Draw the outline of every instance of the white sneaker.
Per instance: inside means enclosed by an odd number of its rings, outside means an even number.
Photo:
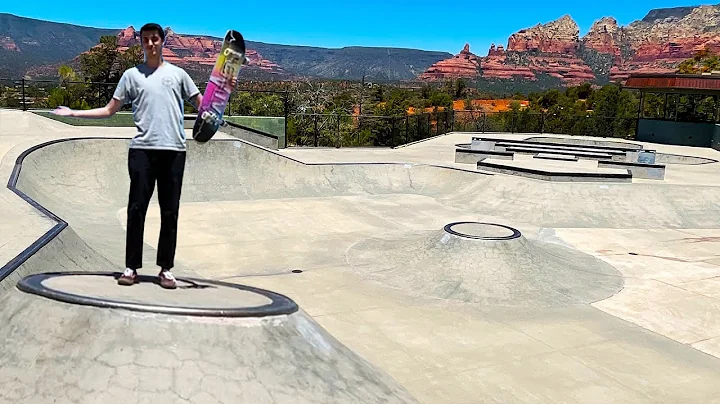
[[[170,271],[171,270],[167,270],[165,271],[161,271],[158,275],[161,287],[165,288],[166,289],[175,289],[176,287],[176,280],[174,276]]]
[[[118,284],[121,285],[129,286],[134,284],[135,283],[137,278],[137,274],[135,270],[128,268],[127,267],[121,276],[118,280]]]

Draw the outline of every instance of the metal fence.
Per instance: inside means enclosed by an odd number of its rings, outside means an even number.
[[[409,143],[452,131],[452,113],[441,112],[413,115],[391,116],[356,115],[344,114],[290,114],[287,118],[287,136],[288,146],[335,147],[394,147],[402,144]]]
[[[529,110],[498,112],[485,112],[478,110],[453,110],[389,116],[338,114],[300,113],[291,110],[288,92],[237,88],[227,108],[225,116],[260,117],[276,117],[282,120],[279,128],[272,128],[285,133],[288,146],[309,147],[394,147],[454,131],[471,132],[545,133],[624,138],[634,138],[638,117],[600,116],[592,114],[557,114],[533,112]],[[73,108],[94,108],[104,106],[112,96],[116,83],[106,83],[50,80],[0,79],[0,107],[29,110],[36,109],[51,109],[64,104]],[[195,109],[187,103],[184,111],[191,114]],[[207,83],[202,83],[198,87],[203,93]],[[122,110],[129,110],[130,106],[125,105]]]
[[[453,131],[480,132],[538,133],[549,133],[582,136],[614,137],[630,139],[634,137],[637,124],[637,117],[619,116],[605,116],[595,115],[591,113],[581,114],[568,113],[564,114],[542,113],[524,110],[522,111],[494,112],[470,111],[454,111],[453,126]]]
[[[107,105],[118,83],[107,83],[97,82],[25,79],[16,79],[0,78],[0,107],[9,108],[16,108],[26,110],[53,109],[61,105],[79,109],[97,108]],[[249,113],[259,116],[286,116],[287,112],[288,98],[288,92],[251,89],[244,89],[239,87],[233,93],[233,100],[228,104],[225,115],[241,115]],[[198,83],[198,89],[204,93],[207,83]],[[194,108],[186,102],[184,112],[191,112]],[[130,110],[130,106],[126,105],[120,110]],[[259,98],[264,95],[263,100],[254,100],[250,98]]]

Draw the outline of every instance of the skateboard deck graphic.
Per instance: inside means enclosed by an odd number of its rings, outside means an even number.
[[[208,142],[224,123],[223,116],[233,90],[231,83],[232,78],[238,78],[241,67],[247,63],[245,43],[244,39],[240,33],[234,30],[230,30],[226,33],[220,53],[211,73],[201,104],[198,109],[198,114],[193,129],[192,135],[195,140],[201,142]]]

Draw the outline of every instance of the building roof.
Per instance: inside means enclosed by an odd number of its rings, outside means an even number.
[[[627,80],[624,86],[625,88],[636,89],[647,91],[689,93],[707,93],[720,94],[720,74],[712,73],[714,74],[633,74]]]

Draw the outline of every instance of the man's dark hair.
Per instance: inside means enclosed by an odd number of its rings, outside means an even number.
[[[146,31],[157,31],[163,42],[165,39],[165,33],[161,26],[159,24],[155,23],[148,23],[144,25],[143,25],[140,30],[140,36],[142,37],[143,32]]]

